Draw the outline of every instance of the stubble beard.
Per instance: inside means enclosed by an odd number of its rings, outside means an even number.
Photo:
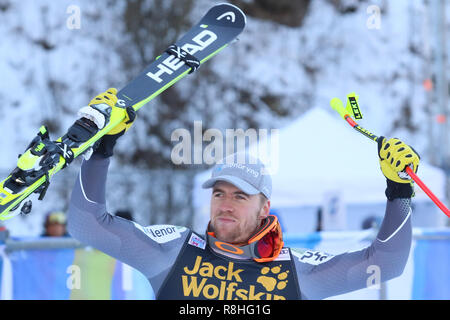
[[[260,219],[258,219],[260,209],[255,214],[255,219],[253,223],[249,225],[243,225],[239,223],[233,227],[229,226],[223,227],[221,228],[216,226],[215,219],[211,224],[212,231],[215,233],[215,237],[221,241],[236,245],[245,244],[247,243],[251,235],[255,233],[260,223]]]

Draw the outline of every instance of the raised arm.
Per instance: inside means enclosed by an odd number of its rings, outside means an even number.
[[[385,192],[387,199],[386,210],[382,225],[373,243],[368,247],[357,251],[344,253],[334,256],[321,253],[308,252],[298,255],[295,261],[301,290],[304,298],[309,299],[321,299],[368,287],[373,284],[371,280],[371,274],[378,274],[380,283],[401,275],[408,259],[412,238],[411,215],[410,201],[414,193],[411,179],[405,172],[405,166],[411,166],[413,172],[417,172],[420,158],[414,149],[397,139],[391,139],[387,141],[384,137],[380,137],[378,145],[378,153],[381,170],[387,181],[387,187]]]
[[[357,251],[343,253],[335,256],[320,252],[308,251],[296,255],[295,263],[303,299],[321,299],[368,287],[374,284],[371,276],[375,274],[380,276],[379,281],[383,282],[401,275],[408,259],[412,237],[411,218],[410,199],[396,199],[387,202],[384,220],[376,238],[369,247]]]
[[[181,248],[184,240],[188,233],[187,229],[173,228],[170,239],[154,236],[162,233],[153,232],[164,226],[155,226],[143,227],[133,222],[109,214],[106,205],[106,183],[109,164],[117,138],[124,134],[127,129],[123,126],[117,130],[113,129],[112,133],[104,137],[99,146],[88,161],[84,160],[73,189],[68,212],[68,231],[74,238],[103,252],[139,270],[148,278],[152,278],[171,267]],[[110,89],[92,100],[90,105],[99,103],[105,105],[100,110],[114,106],[116,98],[115,91]],[[89,114],[90,112],[87,106],[83,111]],[[95,116],[95,112],[91,113]]]
[[[72,193],[68,214],[68,230],[70,234],[84,244],[91,246],[137,269],[150,278],[171,267],[177,256],[187,234],[189,230],[176,228],[171,241],[164,242],[161,238],[153,236],[151,229],[159,230],[162,226],[143,227],[138,224],[122,218],[113,216],[107,212],[105,197],[105,188],[109,159],[102,158],[94,155],[88,162],[84,160]]]

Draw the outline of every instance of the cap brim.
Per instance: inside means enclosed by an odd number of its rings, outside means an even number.
[[[208,179],[207,181],[202,184],[202,188],[206,189],[214,186],[216,182],[220,181],[224,181],[229,183],[233,185],[245,193],[251,195],[259,194],[260,192],[259,190],[254,187],[250,184],[241,179],[234,176],[230,176],[224,175],[222,176]]]

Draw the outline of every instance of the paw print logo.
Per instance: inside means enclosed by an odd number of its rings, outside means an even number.
[[[281,266],[276,266],[271,268],[265,267],[261,269],[261,276],[257,277],[257,282],[264,286],[265,289],[270,292],[274,290],[275,288],[279,290],[283,290],[287,285],[288,280],[286,280],[288,276],[289,270],[281,273]]]

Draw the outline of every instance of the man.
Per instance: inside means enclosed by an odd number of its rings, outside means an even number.
[[[44,229],[42,236],[47,237],[67,237],[68,235],[66,230],[67,220],[66,216],[63,212],[57,211],[52,211],[46,214],[43,225]]]
[[[105,185],[110,157],[117,139],[131,126],[133,116],[128,118],[102,139],[101,143],[89,160],[83,162],[71,199],[69,214],[69,231],[72,236],[128,264],[143,273],[151,283],[157,299],[320,299],[367,287],[369,270],[375,266],[380,270],[381,281],[389,280],[401,274],[408,258],[411,241],[410,199],[413,194],[411,179],[402,171],[410,164],[416,172],[420,157],[408,146],[397,139],[383,140],[379,145],[380,168],[387,179],[386,195],[388,199],[383,223],[376,238],[370,246],[361,250],[335,255],[307,250],[300,254],[283,247],[281,228],[275,216],[270,215],[271,177],[264,174],[262,163],[227,161],[215,167],[211,178],[203,184],[203,188],[212,188],[210,220],[205,236],[196,233],[186,228],[167,225],[144,226],[110,215],[106,208]],[[89,106],[95,110],[97,104],[113,108],[117,100],[115,89],[110,89],[92,100]],[[86,117],[90,113],[85,107]]]

